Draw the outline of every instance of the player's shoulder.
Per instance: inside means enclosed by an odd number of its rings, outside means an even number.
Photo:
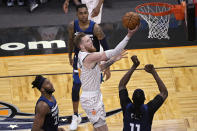
[[[90,54],[90,53],[82,51],[79,51],[79,52],[78,56],[82,56]]]
[[[133,107],[133,103],[131,101],[127,103],[126,108],[127,109],[129,109]]]
[[[44,101],[42,100],[38,102],[36,107],[39,108],[48,108],[48,104]]]
[[[93,31],[95,35],[96,35],[99,40],[102,40],[105,36],[105,35],[101,27],[99,26],[101,25],[95,24]]]
[[[83,59],[90,54],[94,54],[92,53],[84,52],[80,51],[78,55],[79,59]]]
[[[78,55],[78,61],[79,65],[82,65],[83,62],[88,55],[89,53],[88,52],[84,52],[80,51]]]
[[[45,113],[47,113],[49,111],[49,107],[47,103],[43,101],[39,101],[36,106],[36,112]]]
[[[149,107],[147,108],[153,108],[158,106],[159,108],[164,102],[164,100],[162,96],[158,94],[158,95],[155,96],[154,99],[150,100],[146,105]]]

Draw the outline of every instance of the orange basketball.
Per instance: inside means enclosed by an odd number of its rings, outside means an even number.
[[[122,17],[122,21],[123,25],[125,28],[129,28],[130,30],[135,29],[136,26],[140,24],[140,18],[138,14],[133,12],[128,12]]]

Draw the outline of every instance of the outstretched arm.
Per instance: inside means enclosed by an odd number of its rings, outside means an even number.
[[[126,107],[130,102],[131,104],[131,101],[129,97],[128,92],[126,88],[126,86],[128,82],[129,81],[131,76],[136,68],[138,67],[140,63],[137,57],[138,56],[132,56],[131,59],[133,62],[133,64],[130,70],[124,75],[119,84],[119,92],[120,104],[123,111],[123,115],[125,113]]]
[[[145,65],[145,71],[153,75],[153,76],[157,83],[160,93],[159,95],[163,98],[164,101],[167,97],[168,95],[167,87],[166,89],[166,87],[162,80],[161,80],[154,67],[152,64],[147,64],[149,65]]]
[[[97,24],[95,24],[94,27],[94,34],[97,38],[99,41],[99,42],[103,48],[104,51],[109,50],[109,47],[105,37],[105,35],[101,27]],[[110,68],[105,68],[107,69],[103,70],[104,74],[103,73],[103,78],[105,78],[105,81],[109,79],[111,76]],[[109,60],[108,63],[110,63]],[[111,60],[112,64],[113,64],[113,63]]]
[[[132,36],[138,29],[138,27],[136,27],[136,28],[132,30],[128,30],[128,34],[126,36],[115,48],[115,49],[108,50],[103,52],[96,52],[89,55],[85,58],[84,63],[87,63],[88,66],[90,63],[97,63],[101,61],[105,61],[108,60],[113,57],[119,54],[123,51],[127,44],[129,40]]]
[[[136,57],[135,55],[131,57],[131,59],[133,62],[133,64],[130,70],[124,75],[120,81],[119,86],[119,91],[123,89],[126,89],[126,86],[131,77],[131,76],[136,68],[138,67],[140,63],[137,57],[137,55]]]

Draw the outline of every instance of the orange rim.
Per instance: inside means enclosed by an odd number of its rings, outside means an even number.
[[[146,3],[139,5],[135,8],[136,12],[137,12],[144,15],[149,15],[158,16],[162,16],[167,15],[172,13],[172,11],[173,5],[172,5],[165,3],[155,2],[151,2],[153,3]],[[149,13],[151,12],[145,12],[139,11],[139,8],[141,8],[145,6],[164,6],[169,8],[169,10],[167,11],[154,13],[154,12]]]

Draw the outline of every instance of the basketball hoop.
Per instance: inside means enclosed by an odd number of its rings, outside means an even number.
[[[149,34],[148,38],[166,39],[170,39],[169,35],[168,34],[169,25],[170,17],[171,13],[174,13],[177,20],[180,19],[184,18],[184,14],[179,12],[181,8],[182,10],[182,6],[178,6],[172,5],[165,3],[155,2],[151,2],[153,3],[146,3],[139,5],[135,8],[136,12],[148,23],[149,29]],[[180,13],[179,17],[177,14],[179,13]]]

